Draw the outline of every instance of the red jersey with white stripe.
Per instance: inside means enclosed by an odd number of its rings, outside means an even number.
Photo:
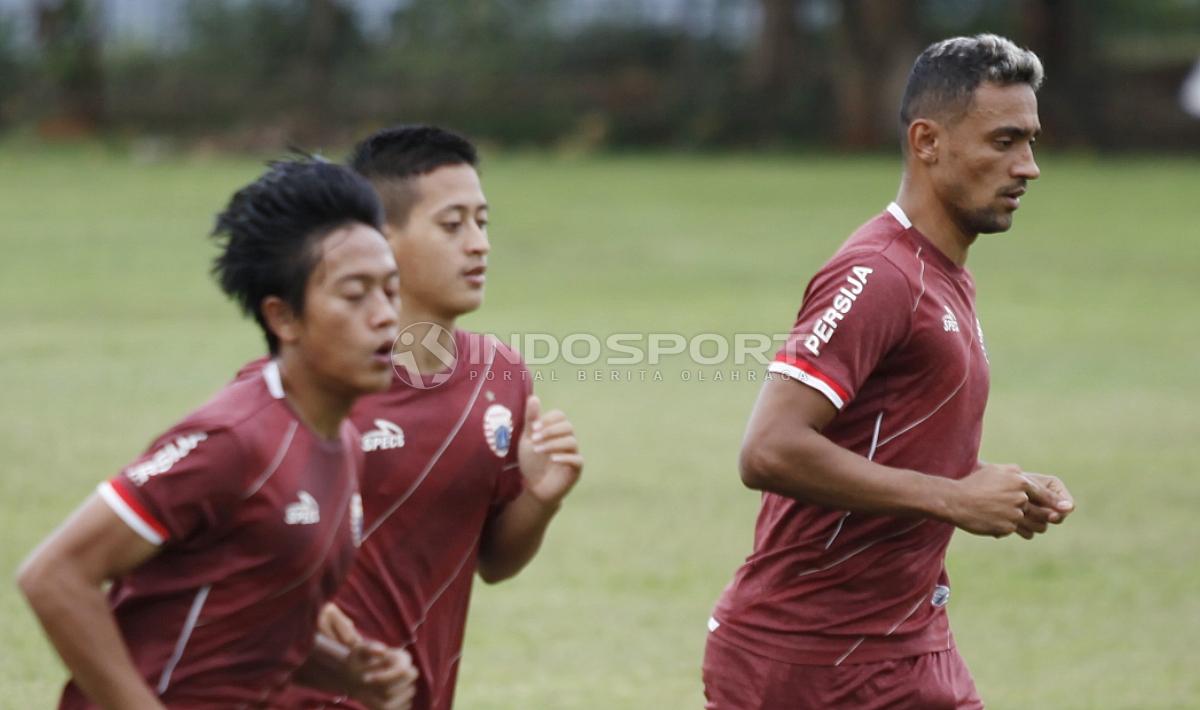
[[[363,542],[351,575],[335,599],[363,635],[409,651],[420,674],[413,710],[444,710],[452,707],[471,589],[484,528],[524,487],[517,461],[517,443],[522,432],[526,400],[532,389],[532,376],[519,355],[490,336],[456,330],[457,364],[448,377],[428,378],[423,389],[398,378],[387,392],[360,398],[350,416],[361,431],[366,463],[361,483],[366,523]],[[303,689],[293,688],[288,700],[295,707],[360,707]]]
[[[818,390],[839,410],[822,433],[837,444],[881,464],[957,479],[976,469],[989,381],[987,358],[974,304],[975,287],[968,271],[954,264],[910,224],[902,210],[896,204],[857,230],[809,284],[792,335],[769,369],[773,377],[786,376]],[[720,638],[761,655],[793,663],[821,665],[876,661],[950,649],[952,642],[945,608],[950,590],[943,560],[954,526],[930,519],[907,519],[844,512],[765,492],[756,527],[754,549],[719,600],[709,627]]]
[[[357,432],[349,421],[343,422],[338,441],[323,440],[302,424],[286,402],[277,366],[270,362],[257,376],[234,382],[154,442],[144,455],[99,488],[100,495],[131,528],[161,549],[157,555],[113,583],[108,596],[119,628],[139,672],[170,708],[276,707],[273,698],[311,651],[319,608],[330,599],[350,569],[363,518],[356,477],[362,461]],[[59,707],[74,709],[95,707],[72,682],[66,687]]]

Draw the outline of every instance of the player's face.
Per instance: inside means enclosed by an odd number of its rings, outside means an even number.
[[[309,369],[332,387],[354,395],[386,389],[392,380],[391,348],[398,333],[398,273],[392,253],[381,234],[369,226],[356,224],[336,230],[322,240],[319,246],[321,255],[307,283],[303,315],[299,320],[299,350]]]
[[[490,248],[487,231],[488,207],[476,169],[468,165],[451,165],[413,179],[414,200],[404,225],[388,224],[388,237],[400,268],[401,291],[406,309],[424,312],[434,318],[449,321],[479,308],[483,301],[486,277],[487,258]]]
[[[945,127],[945,142],[935,174],[939,197],[959,226],[968,234],[1003,232],[1009,229],[1028,181],[1036,179],[1040,173],[1033,156],[1033,145],[1040,131],[1035,92],[1026,84],[1004,85],[985,83],[976,88],[971,105],[964,116]]]

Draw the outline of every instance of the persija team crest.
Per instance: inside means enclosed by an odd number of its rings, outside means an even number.
[[[484,436],[489,447],[498,457],[506,456],[510,448],[513,431],[513,419],[512,412],[506,407],[500,404],[492,404],[485,412],[483,419]]]

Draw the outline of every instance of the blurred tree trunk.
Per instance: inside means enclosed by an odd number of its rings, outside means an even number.
[[[836,34],[832,80],[836,111],[837,142],[841,147],[850,149],[871,148],[894,144],[897,140],[899,103],[911,65],[921,49],[918,37],[916,0],[844,0],[841,5],[842,15]]]
[[[1044,91],[1039,94],[1040,111],[1049,133],[1060,144],[1102,145],[1105,141],[1105,131],[1101,78],[1107,74],[1099,67],[1087,4],[1079,0],[1023,0],[1020,18],[1023,40],[1042,59],[1047,78]]]
[[[763,94],[786,89],[796,78],[798,68],[803,62],[799,28],[796,20],[794,0],[761,0],[762,20],[756,42],[748,54],[745,70],[745,85],[752,93]]]
[[[797,108],[812,91],[814,78],[797,14],[797,0],[760,0],[760,23],[755,41],[746,54],[737,91],[742,96],[737,103],[744,109],[734,114],[742,136],[753,140],[771,142],[793,138],[796,131]]]
[[[101,33],[95,3],[88,0],[34,0],[37,39],[42,53],[44,67],[56,93],[57,107],[53,114],[43,120],[41,128],[44,132],[55,135],[87,134],[93,131],[105,121],[104,76],[101,55]]]
[[[308,0],[303,62],[303,99],[305,110],[299,124],[299,137],[306,142],[319,142],[330,128],[333,69],[337,60],[336,45],[339,16],[335,0]]]

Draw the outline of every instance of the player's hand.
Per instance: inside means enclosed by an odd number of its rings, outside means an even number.
[[[353,622],[342,610],[330,601],[323,606],[318,616],[317,631],[336,641],[346,647],[352,649],[361,643],[362,639]]]
[[[350,695],[373,710],[408,710],[416,690],[415,684],[418,674],[409,654],[402,649],[391,648],[377,641],[364,640],[352,621],[336,604],[327,603],[322,609],[318,617],[318,631],[349,649],[346,665],[351,681]]]
[[[372,710],[409,710],[415,695],[418,674],[409,654],[403,649],[389,647],[377,641],[367,639],[351,649],[347,664],[357,681],[349,694]]]
[[[557,506],[579,479],[584,462],[579,450],[573,426],[562,411],[556,409],[542,415],[540,401],[536,395],[531,395],[526,402],[524,429],[518,445],[518,463],[525,478],[527,491],[539,501],[550,506]]]
[[[1025,518],[1025,511],[1031,500],[1040,501],[1049,500],[1049,494],[1035,481],[1022,472],[1018,466],[1009,464],[985,464],[957,482],[955,495],[950,502],[949,520],[957,526],[973,534],[1004,537],[1018,531]]]
[[[1034,535],[1045,532],[1050,524],[1060,524],[1073,511],[1075,506],[1073,498],[1061,480],[1054,476],[1029,472],[1022,474],[1036,484],[1036,490],[1030,494],[1030,502],[1023,508],[1024,516],[1018,526],[1017,533],[1026,539],[1031,539]]]

